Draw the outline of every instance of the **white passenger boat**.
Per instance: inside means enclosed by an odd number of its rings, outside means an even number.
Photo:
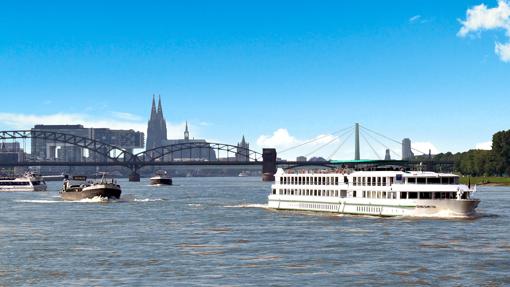
[[[17,177],[0,177],[0,192],[5,192],[26,191],[46,191],[47,187],[46,183],[40,175],[29,172],[26,172],[23,176]]]
[[[155,175],[148,180],[150,180],[150,184],[155,186],[168,185],[172,185],[172,178],[168,175],[166,171],[164,171],[160,170],[162,171],[157,171]]]
[[[268,206],[275,209],[298,210],[381,216],[410,216],[465,217],[473,215],[480,201],[470,197],[476,190],[465,185],[459,184],[459,177],[454,174],[414,171],[409,172],[397,171],[370,171],[314,173],[287,173],[282,169],[278,169],[272,189],[268,199]]]

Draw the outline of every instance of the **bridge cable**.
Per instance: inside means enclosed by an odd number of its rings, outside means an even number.
[[[342,143],[337,147],[329,157],[328,160],[331,160],[340,149],[354,133],[354,131],[351,131],[344,139]]]
[[[399,145],[403,144],[401,142],[394,139],[388,137],[382,134],[370,129],[366,127],[362,126],[362,128],[367,130],[380,136],[396,143],[401,144]],[[426,153],[417,149],[411,147],[411,149],[425,155]]]
[[[339,138],[339,136],[335,136],[334,138],[322,145],[305,155],[305,157],[308,157],[313,154],[327,146],[332,143],[338,140]]]
[[[375,141],[398,157],[401,158],[401,155],[399,154],[379,140],[373,135],[369,133],[368,134],[368,129],[367,132],[365,134]]]
[[[349,129],[353,129],[353,126],[349,126],[349,127],[341,129],[332,133],[328,135],[329,134],[322,135],[313,139],[289,148],[283,150],[278,152],[280,154],[294,149],[305,145],[311,143],[315,142],[331,135],[334,135]]]
[[[365,135],[365,133],[360,133],[363,138],[368,145],[374,153],[378,158],[380,161],[381,159],[381,157],[373,147],[368,140]]]

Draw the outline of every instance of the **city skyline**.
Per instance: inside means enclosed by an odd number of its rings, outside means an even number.
[[[458,152],[488,144],[493,133],[508,128],[507,100],[509,64],[505,55],[508,39],[507,1],[469,1],[462,3],[429,2],[410,5],[393,1],[395,9],[389,14],[380,15],[383,3],[374,3],[367,9],[360,4],[351,3],[293,4],[261,2],[246,8],[232,2],[202,5],[157,3],[140,6],[128,1],[122,6],[95,3],[78,9],[63,2],[51,4],[0,4],[3,9],[0,48],[0,90],[4,103],[0,113],[1,129],[31,128],[34,124],[83,124],[89,127],[131,128],[145,133],[150,110],[148,98],[160,94],[164,100],[169,138],[181,138],[186,120],[190,123],[191,136],[212,141],[236,143],[243,134],[254,149],[270,145],[283,149],[351,125],[357,122],[395,139],[409,138],[423,150],[432,144],[436,152]],[[491,16],[501,21],[491,26],[484,22]],[[129,19],[135,14],[139,16],[135,22]]]

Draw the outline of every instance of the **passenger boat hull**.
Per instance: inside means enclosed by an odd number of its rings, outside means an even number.
[[[336,200],[313,201],[272,199],[270,195],[268,202],[268,208],[283,210],[298,210],[307,211],[328,212],[342,214],[352,214],[391,217],[396,216],[425,217],[470,217],[476,214],[475,210],[480,201],[476,199],[468,200],[422,200],[406,202],[399,204],[389,204],[381,201],[377,202],[354,202],[346,200],[341,201]]]

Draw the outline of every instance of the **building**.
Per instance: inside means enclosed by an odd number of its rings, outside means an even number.
[[[411,146],[411,140],[408,138],[404,138],[402,141],[402,160],[412,160],[414,157]]]
[[[183,139],[177,139],[163,140],[163,145],[168,146],[173,145],[176,151],[169,155],[165,157],[165,160],[174,161],[209,161],[216,160],[217,156],[215,150],[211,148],[205,139],[190,139],[190,134],[187,121],[184,132]],[[192,147],[195,143],[197,148],[189,148],[190,146]]]
[[[107,144],[117,146],[128,151],[132,151],[136,148],[144,148],[144,133],[131,130],[111,130],[107,128],[86,128],[82,125],[35,125],[32,130],[42,130],[72,135],[92,139]],[[31,152],[32,156],[38,159],[80,162],[86,159],[93,160],[106,160],[106,156],[88,151],[81,147],[56,141],[37,138],[31,139]]]
[[[14,163],[18,162],[22,160],[24,156],[24,151],[21,147],[19,142],[1,142],[0,145],[0,162],[7,163]]]
[[[387,160],[391,160],[390,149],[386,149],[385,154],[385,158],[383,159]]]
[[[296,158],[296,162],[305,162],[307,161],[307,157],[305,156],[299,156],[297,157]]]
[[[249,147],[249,143],[246,142],[244,135],[243,136],[241,142],[240,141],[237,145],[236,157],[236,161],[248,161],[250,160],[249,155],[250,154]]]
[[[167,130],[165,116],[164,118],[161,102],[161,98],[159,95],[157,110],[156,107],[154,94],[152,101],[151,113],[150,118],[148,122],[147,135],[147,141],[146,150],[148,150],[165,145],[164,143],[167,139]]]

